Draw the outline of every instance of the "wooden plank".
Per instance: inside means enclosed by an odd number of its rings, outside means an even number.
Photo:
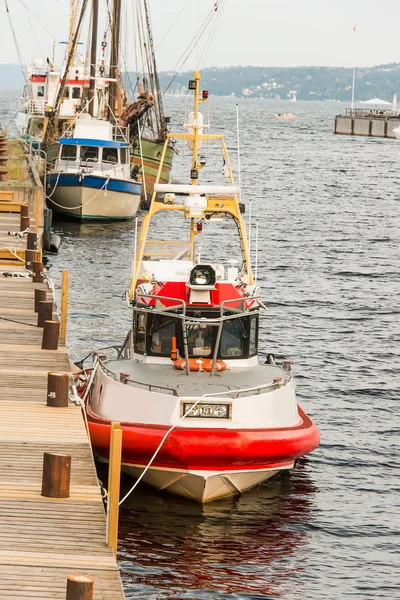
[[[15,213],[20,213],[21,211],[21,204],[16,202],[2,201],[0,201],[0,212]]]
[[[12,201],[14,196],[14,192],[12,191],[10,191],[0,190],[0,201],[3,201],[7,202]]]

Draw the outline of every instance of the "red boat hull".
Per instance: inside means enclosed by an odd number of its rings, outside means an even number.
[[[194,471],[213,471],[218,472],[278,469],[290,466],[296,459],[309,453],[318,446],[320,439],[318,428],[299,406],[300,424],[292,428],[239,430],[208,428],[194,428],[176,427],[166,439],[152,465],[155,468]],[[156,425],[148,425],[136,423],[120,423],[123,431],[122,452],[122,461],[125,465],[146,466],[153,455],[169,427]],[[108,460],[111,422],[98,417],[87,406],[87,413],[90,436],[95,453],[101,458]]]

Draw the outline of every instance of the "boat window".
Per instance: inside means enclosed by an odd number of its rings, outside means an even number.
[[[128,162],[128,149],[126,148],[122,148],[120,149],[121,163],[123,164],[127,164]]]
[[[98,147],[88,146],[81,146],[80,151],[80,157],[82,161],[88,161],[88,160],[92,161],[97,162],[98,158],[98,154],[99,150]]]
[[[69,99],[70,95],[70,91],[69,87],[67,87],[64,89],[64,93],[63,98],[65,99]]]
[[[192,325],[188,327],[188,347],[189,355],[193,357],[211,357],[213,346],[213,329],[211,325]]]
[[[79,87],[73,87],[72,90],[72,99],[79,99],[81,96],[81,91]]]
[[[171,356],[172,338],[176,336],[175,327],[175,319],[169,317],[156,315],[152,320],[150,331],[150,353],[163,356]]]
[[[37,94],[37,96],[40,97],[44,97],[44,86],[38,86],[37,91],[38,89]]]
[[[142,314],[138,314],[137,318],[136,329],[136,333],[135,350],[136,352],[145,353],[146,351],[146,315]]]
[[[77,151],[77,147],[72,145],[62,145],[60,158],[66,160],[70,159],[74,160],[76,159]]]
[[[107,162],[116,163],[118,162],[118,149],[116,148],[104,147],[103,149],[103,153],[102,158],[103,162]]]
[[[258,318],[256,317],[252,317],[250,321],[249,345],[249,355],[250,357],[256,355],[258,351],[258,342],[257,344],[258,336]]]
[[[233,319],[225,321],[222,330],[220,350],[221,356],[224,358],[230,358],[241,357],[243,354],[245,337],[247,337],[246,333],[246,329],[241,319]]]

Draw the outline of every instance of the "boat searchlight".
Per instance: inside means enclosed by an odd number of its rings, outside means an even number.
[[[198,286],[204,288],[214,288],[216,280],[216,273],[214,268],[211,265],[199,264],[194,266],[190,273],[189,282],[191,286],[196,287]]]

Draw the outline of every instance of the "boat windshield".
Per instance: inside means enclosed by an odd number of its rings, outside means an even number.
[[[81,146],[80,149],[80,156],[82,161],[86,161],[88,160],[92,161],[97,162],[98,159],[99,149],[98,147],[90,146]]]
[[[184,357],[184,347],[182,327],[182,320],[166,315],[159,315],[138,313],[136,319],[135,352],[152,356],[170,357],[172,348],[172,338],[176,338],[176,342],[180,355]],[[223,324],[217,357],[228,359],[248,358],[257,354],[258,324],[258,314],[226,320]],[[195,358],[200,357],[212,359],[217,341],[218,325],[206,323],[187,323],[187,340],[189,357]]]
[[[61,151],[60,158],[64,160],[75,160],[77,155],[77,148],[76,146],[68,145],[62,145],[61,147]]]
[[[104,147],[102,153],[102,160],[103,162],[116,163],[118,162],[118,149],[116,148]]]

